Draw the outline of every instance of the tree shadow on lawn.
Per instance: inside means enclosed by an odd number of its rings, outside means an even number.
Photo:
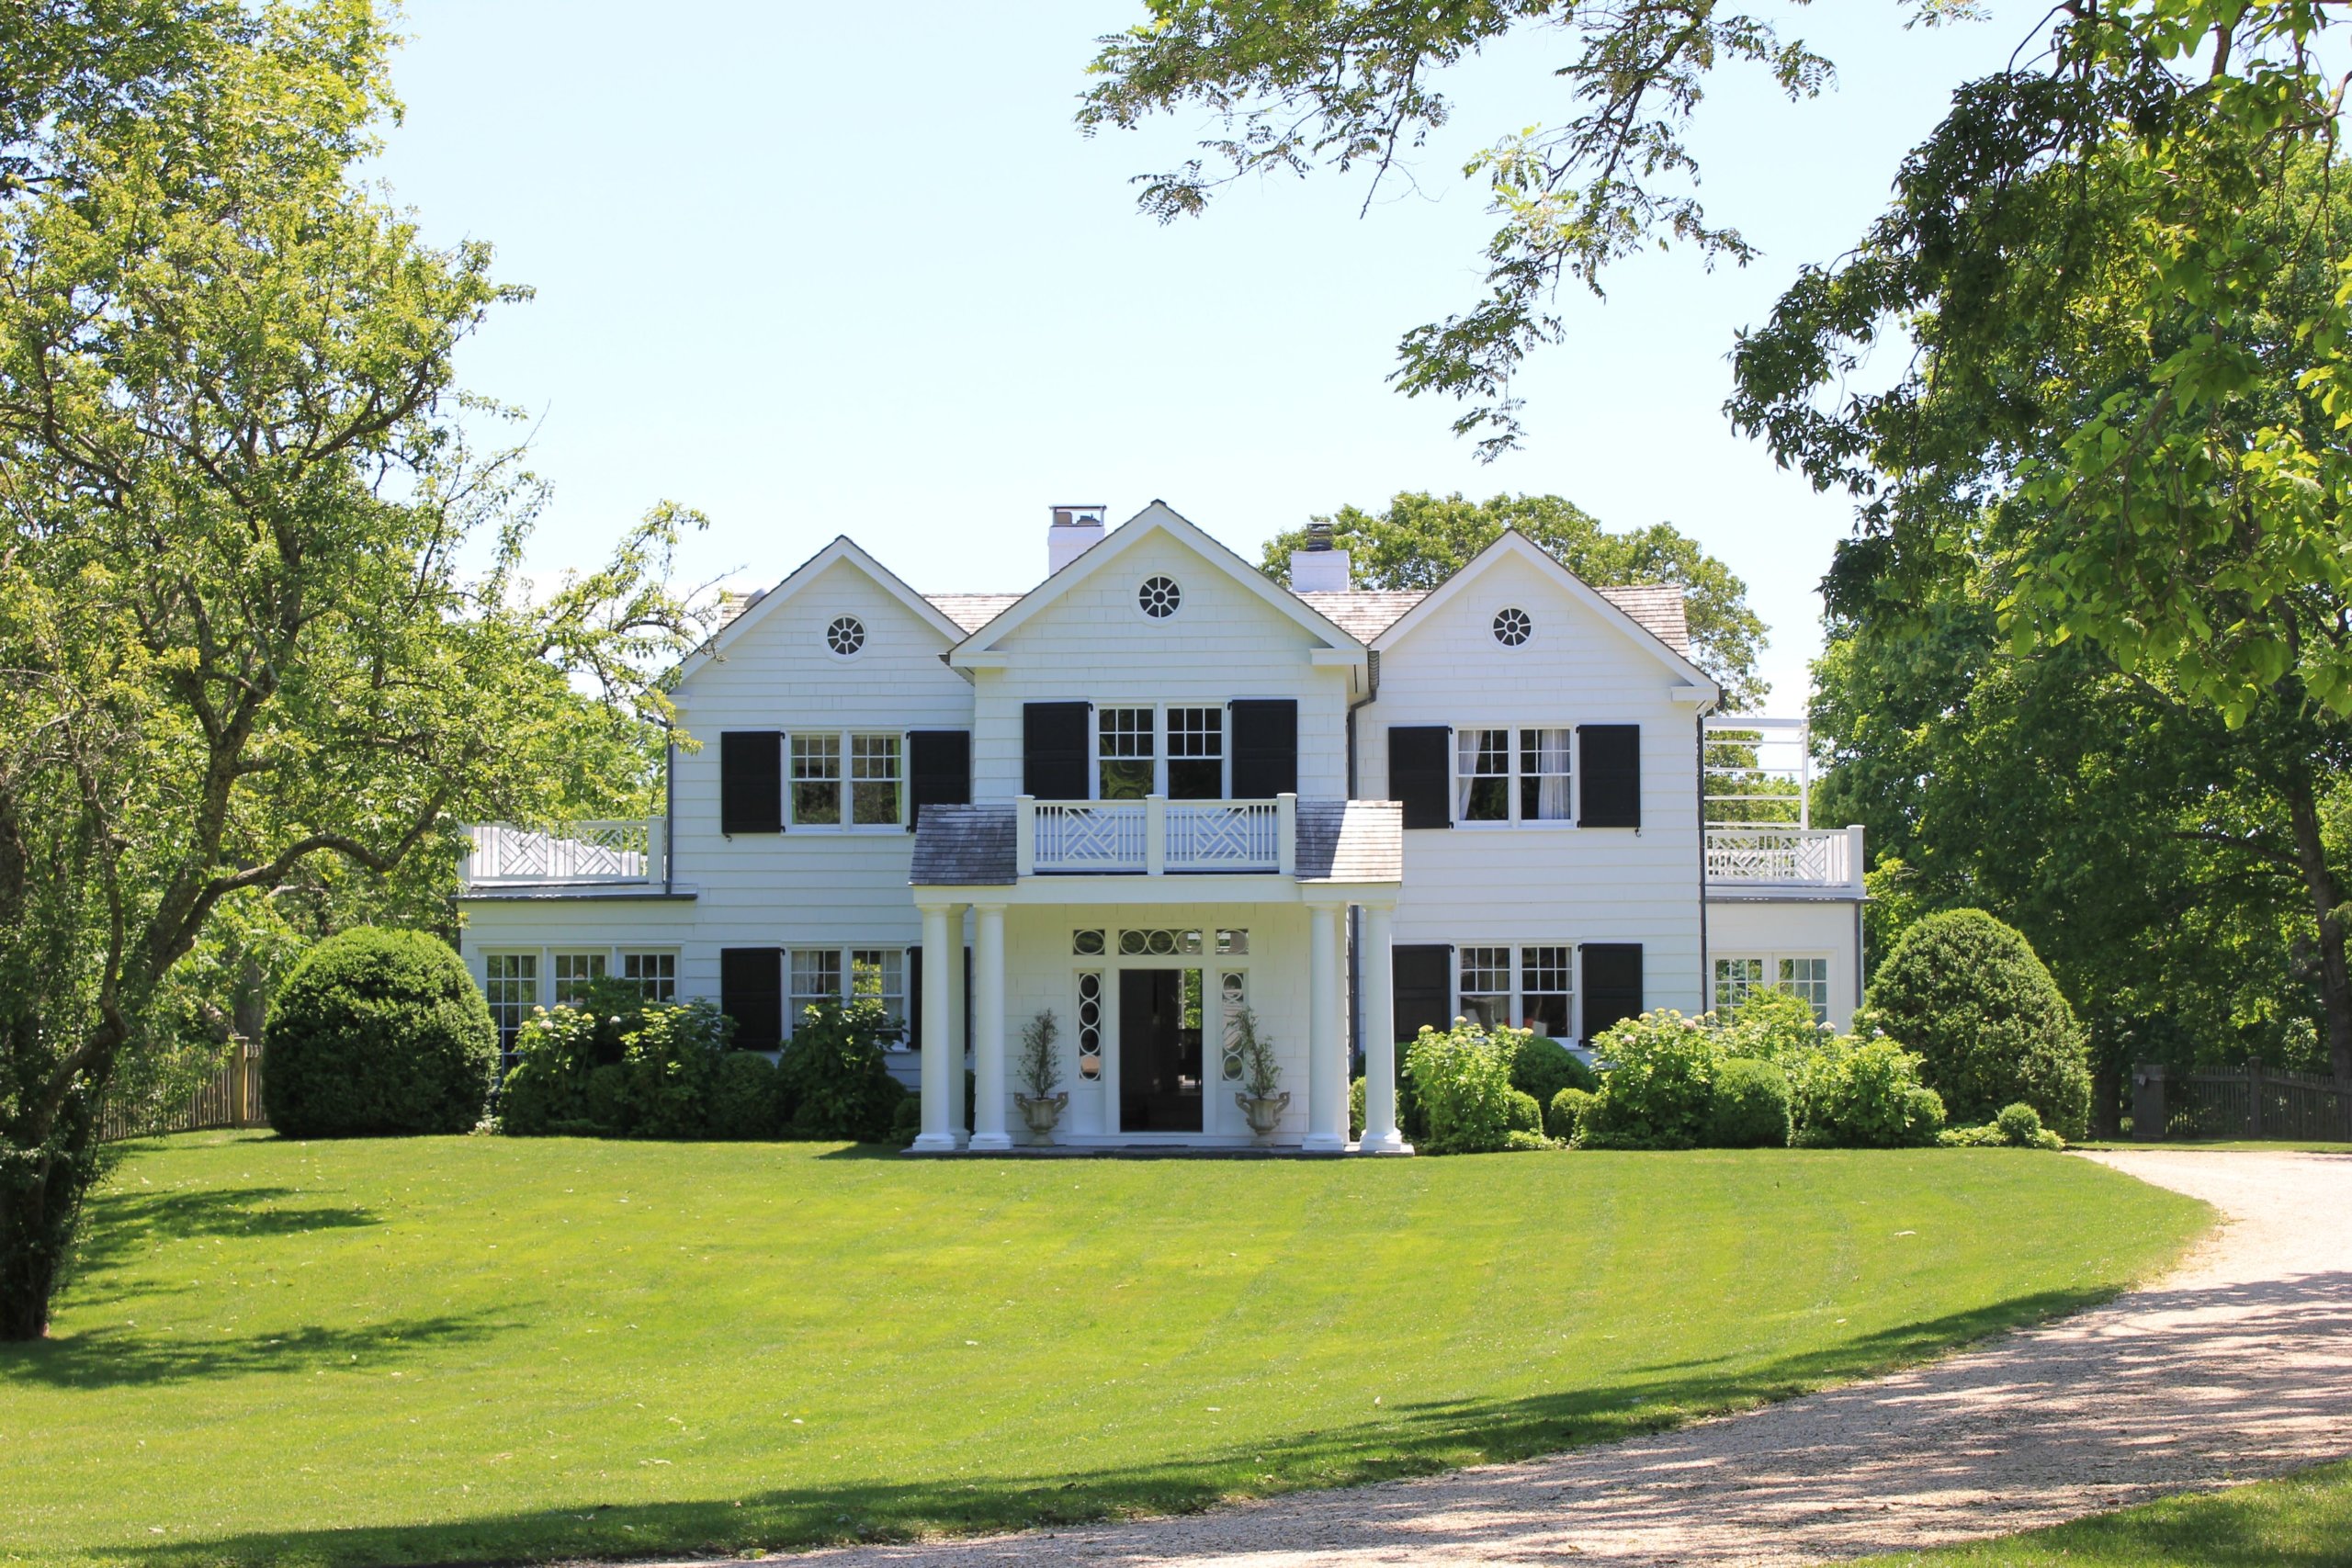
[[[2075,1312],[2113,1297],[2110,1289],[2032,1292],[1965,1312],[1899,1325],[1734,1373],[1627,1376],[1600,1384],[1516,1398],[1444,1400],[1391,1404],[1382,1417],[1222,1448],[1194,1449],[1160,1462],[1057,1473],[898,1483],[875,1481],[736,1494],[702,1501],[629,1505],[595,1503],[428,1524],[257,1533],[117,1548],[119,1558],[166,1568],[215,1568],[223,1563],[307,1565],[427,1563],[725,1553],[1065,1525],[1125,1517],[1193,1512],[1242,1498],[1364,1483],[1532,1456],[1629,1438],[1880,1373],[2007,1328]]]
[[[113,1324],[30,1344],[0,1345],[0,1389],[17,1382],[74,1390],[96,1390],[312,1371],[378,1371],[458,1347],[478,1344],[518,1325],[491,1321],[475,1314],[393,1320],[354,1328],[305,1325],[265,1336],[232,1337],[200,1327],[175,1335]]]
[[[97,1270],[116,1266],[149,1249],[154,1242],[211,1237],[266,1238],[371,1226],[383,1223],[376,1213],[356,1206],[301,1202],[305,1196],[300,1190],[280,1186],[143,1190],[118,1186],[101,1190],[93,1201],[79,1245],[78,1270]]]

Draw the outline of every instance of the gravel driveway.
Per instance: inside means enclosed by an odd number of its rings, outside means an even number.
[[[2352,1453],[2352,1156],[2149,1151],[2082,1156],[2216,1204],[2230,1219],[2173,1277],[2109,1305],[1911,1371],[1608,1447],[1352,1490],[1303,1494],[1204,1514],[1029,1534],[823,1551],[800,1560],[822,1568],[968,1568],[999,1563],[1124,1565],[1213,1562],[1267,1568],[1349,1563],[1790,1564],[2023,1529],[2179,1490],[2249,1479]]]

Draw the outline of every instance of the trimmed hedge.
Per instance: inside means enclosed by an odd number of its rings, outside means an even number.
[[[265,1032],[263,1097],[271,1125],[286,1137],[303,1138],[465,1133],[484,1117],[498,1059],[497,1038],[483,996],[449,946],[424,932],[360,927],[326,939],[303,956],[277,991]]]
[[[1707,1139],[1708,1146],[1728,1148],[1786,1147],[1793,1133],[1792,1093],[1787,1075],[1772,1062],[1735,1056],[1721,1063],[1713,1077]]]
[[[1572,1144],[1580,1136],[1584,1120],[1596,1097],[1590,1090],[1571,1087],[1561,1089],[1555,1097],[1547,1109],[1547,1130],[1553,1138]]]
[[[1529,1032],[1521,1040],[1512,1062],[1510,1079],[1513,1088],[1530,1095],[1539,1106],[1548,1106],[1563,1089],[1575,1088],[1589,1091],[1599,1087],[1593,1070],[1566,1047],[1552,1038]]]
[[[1953,1120],[1984,1122],[2013,1101],[2032,1105],[2043,1122],[2074,1139],[2083,1135],[2091,1094],[2085,1035],[2052,978],[2022,933],[1980,909],[1957,909],[1928,916],[1913,926],[1894,947],[1869,986],[1867,1012],[1857,1028],[1877,1028],[1918,1055],[1920,1080],[1938,1093]]]

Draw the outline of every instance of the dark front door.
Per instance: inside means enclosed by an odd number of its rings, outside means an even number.
[[[1127,1133],[1200,1133],[1203,1129],[1203,1041],[1199,1027],[1186,1027],[1186,970],[1125,970],[1120,973],[1120,1131]]]

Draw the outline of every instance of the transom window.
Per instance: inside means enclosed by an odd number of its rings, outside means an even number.
[[[1216,799],[1224,797],[1224,709],[1220,707],[1170,707],[1167,715],[1168,748],[1168,795],[1175,799]]]
[[[1102,955],[1105,950],[1104,932],[1101,930],[1080,930],[1073,931],[1072,949],[1073,954],[1084,956]]]
[[[1155,781],[1154,709],[1148,707],[1104,707],[1098,709],[1098,798],[1104,800],[1140,800],[1154,792]]]
[[[1495,615],[1492,625],[1493,634],[1498,641],[1507,647],[1515,648],[1524,645],[1532,636],[1532,617],[1522,609],[1512,607],[1501,610]]]
[[[1572,822],[1574,816],[1572,784],[1573,729],[1566,727],[1544,728],[1468,728],[1456,730],[1455,777],[1455,820],[1465,823]]]
[[[636,985],[644,1000],[650,1003],[671,1003],[676,998],[676,953],[662,952],[625,952],[620,955],[622,978]]]
[[[791,774],[789,798],[791,827],[899,827],[903,821],[903,737],[895,733],[794,731],[788,738]]]
[[[837,656],[845,658],[859,652],[865,640],[865,629],[860,620],[853,615],[842,615],[832,620],[826,629],[825,639],[829,649]]]
[[[1574,948],[1570,943],[1517,945],[1464,945],[1458,950],[1459,1013],[1487,1029],[1507,1026],[1525,1028],[1554,1039],[1573,1039],[1574,1002]]]
[[[1180,585],[1172,579],[1164,575],[1156,575],[1143,581],[1137,592],[1138,605],[1147,615],[1156,619],[1163,619],[1174,615],[1182,604],[1182,591]]]
[[[553,1005],[560,1007],[576,1007],[583,1000],[589,982],[605,977],[606,971],[606,954],[600,952],[562,952],[553,954]]]
[[[1124,956],[1199,955],[1203,950],[1202,931],[1195,930],[1124,930],[1119,932],[1119,951]]]

